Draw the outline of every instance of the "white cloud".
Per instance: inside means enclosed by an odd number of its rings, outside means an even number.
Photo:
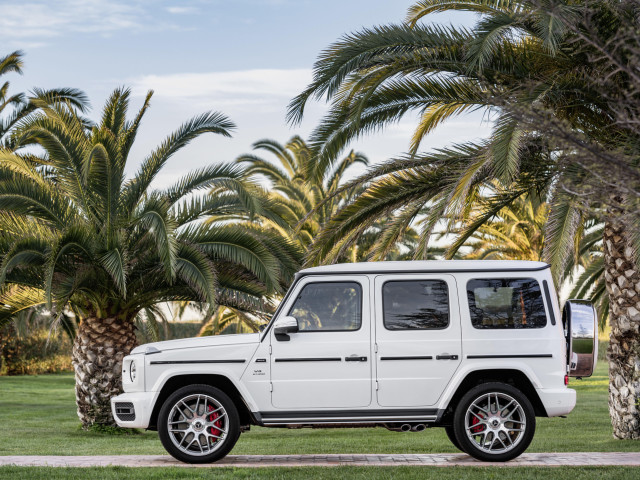
[[[215,106],[259,107],[267,109],[276,106],[280,108],[284,107],[290,99],[304,89],[311,80],[311,69],[255,69],[251,70],[203,73],[186,73],[163,75],[147,75],[132,80],[133,93],[142,97],[150,88],[155,91],[154,98],[182,103],[190,103],[206,107]]]
[[[23,50],[31,50],[44,47],[48,45],[46,42],[37,41],[31,42],[33,41],[23,41],[25,40],[18,41],[14,40],[10,40],[7,45],[12,48]]]
[[[120,30],[146,30],[175,28],[174,26],[154,19],[147,11],[148,3],[133,1],[111,0],[84,0],[32,1],[8,0],[0,3],[0,39],[47,38],[72,33],[93,33],[108,35]]]
[[[183,6],[172,6],[166,8],[166,11],[172,14],[180,15],[183,14],[189,14],[196,13],[197,9],[193,7]]]

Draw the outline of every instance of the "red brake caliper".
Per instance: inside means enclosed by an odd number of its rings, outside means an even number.
[[[214,426],[210,427],[210,433],[218,436],[222,433],[220,429],[214,428],[217,427],[222,428],[221,421],[221,420],[216,421],[219,417],[220,416],[218,412],[215,412],[210,415],[209,416],[209,422],[214,422]],[[209,405],[208,406],[208,411],[212,411],[214,410],[213,406]]]
[[[472,425],[476,425],[478,426],[476,426],[471,428],[471,432],[475,434],[476,433],[480,433],[483,431],[483,427],[482,425],[478,425],[480,420],[475,416],[473,416],[472,421]],[[482,414],[478,414],[481,416],[482,416]]]

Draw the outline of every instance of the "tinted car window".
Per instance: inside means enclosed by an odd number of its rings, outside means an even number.
[[[479,329],[504,329],[527,328],[540,328],[545,326],[547,322],[546,314],[539,284],[535,279],[475,279],[468,282],[467,287],[468,300],[472,325]]]
[[[299,331],[335,331],[356,330],[360,328],[361,322],[362,295],[360,285],[355,282],[321,282],[304,285],[288,315],[295,317],[298,321]]]
[[[409,330],[442,329],[449,325],[449,307],[448,288],[446,282],[438,280],[422,280],[418,281],[389,281],[384,284],[382,290],[383,297],[384,325],[388,330]]]

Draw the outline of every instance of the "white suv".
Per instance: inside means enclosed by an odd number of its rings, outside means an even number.
[[[242,432],[254,425],[269,427],[340,427],[381,426],[394,431],[419,432],[428,427],[444,427],[455,447],[481,460],[506,461],[523,453],[533,438],[537,416],[548,417],[569,414],[576,404],[576,391],[567,388],[568,376],[590,376],[597,357],[596,315],[590,303],[568,300],[561,318],[548,264],[522,261],[417,261],[342,264],[301,270],[269,324],[261,333],[204,337],[155,343],[138,347],[123,360],[123,394],[112,399],[112,411],[119,426],[157,430],[165,449],[178,460],[195,463],[213,462],[227,455]]]

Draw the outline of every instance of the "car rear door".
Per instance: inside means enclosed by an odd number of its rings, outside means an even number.
[[[400,275],[379,275],[374,280],[375,302],[375,358],[378,404],[387,407],[414,407],[435,405],[461,362],[462,348],[459,306],[455,278],[450,275],[416,274]]]

